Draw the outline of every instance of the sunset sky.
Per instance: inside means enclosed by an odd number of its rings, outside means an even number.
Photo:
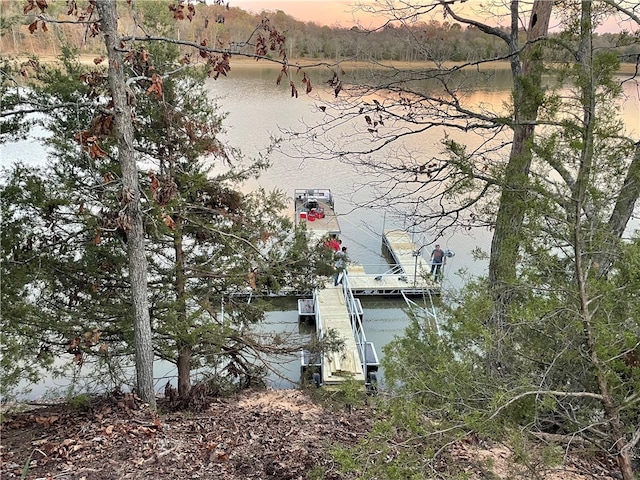
[[[231,5],[256,13],[266,10],[272,11],[281,10],[299,20],[304,21],[312,21],[321,25],[338,26],[347,28],[359,24],[366,28],[374,28],[383,24],[385,19],[373,16],[355,8],[356,4],[368,3],[373,4],[375,0],[228,0]],[[468,17],[492,24],[496,23],[497,19],[485,13],[479,16],[474,15],[493,2],[478,0],[467,0],[466,2],[454,5],[454,9],[463,13]],[[622,28],[637,29],[638,25],[627,24],[620,26],[615,19],[610,19],[607,24],[597,31],[602,32],[617,32]],[[444,21],[441,13],[434,18],[440,22]],[[508,26],[508,20],[503,18],[501,23]],[[508,13],[508,9],[504,8],[501,12]],[[379,2],[378,5],[384,5],[385,2]]]
[[[362,11],[354,11],[355,0],[230,0],[233,6],[257,13],[263,10],[268,10],[272,11],[281,10],[301,21],[312,21],[319,24],[333,26],[337,24],[343,27],[351,27],[359,22],[364,26],[375,26],[383,22],[379,19],[374,21],[373,17],[365,15]]]

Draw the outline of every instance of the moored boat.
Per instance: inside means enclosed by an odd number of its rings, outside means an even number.
[[[316,237],[320,238],[328,236],[336,238],[340,235],[340,228],[335,208],[334,199],[330,189],[294,189],[295,220],[295,224],[298,225],[304,222],[311,233]]]

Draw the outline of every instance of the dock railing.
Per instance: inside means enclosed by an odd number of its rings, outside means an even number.
[[[411,299],[403,292],[402,295],[409,309],[418,319],[423,321],[426,326],[432,331],[439,335],[440,334],[438,324],[437,310],[436,310],[431,293],[427,291],[423,297],[423,301],[424,305],[419,305],[418,303]],[[421,323],[421,329],[423,326]]]
[[[361,370],[364,376],[365,384],[367,391],[377,388],[377,377],[375,373],[378,369],[379,363],[375,347],[372,342],[367,341],[362,322],[362,307],[360,302],[354,295],[349,283],[348,274],[344,273],[340,286],[340,294],[344,301],[344,306],[348,315],[351,328],[351,334],[358,354]],[[316,333],[321,340],[327,332],[323,328],[324,323],[319,299],[318,290],[315,290],[313,297],[313,308],[315,320]],[[323,358],[326,354],[322,353],[318,359],[314,361],[308,352],[302,351],[301,360],[303,367],[315,366],[322,367],[324,364]],[[314,380],[318,387],[321,383],[320,377],[316,378],[314,373]]]
[[[418,262],[411,256],[411,264],[408,269],[398,264],[393,265],[385,264],[349,264],[348,269],[350,287],[355,296],[384,295],[401,296],[401,292],[411,295],[421,295],[426,291],[438,295],[440,291],[441,284],[431,276],[424,261]]]
[[[354,338],[362,366],[362,370],[365,374],[366,379],[367,368],[366,345],[367,341],[359,313],[358,305],[351,289],[347,272],[345,272],[342,277],[342,282],[341,284],[346,306],[350,319]]]

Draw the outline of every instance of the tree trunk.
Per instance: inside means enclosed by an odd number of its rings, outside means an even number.
[[[527,209],[529,172],[532,158],[531,145],[534,134],[534,126],[543,97],[541,86],[543,64],[541,43],[529,45],[521,57],[516,53],[520,48],[518,41],[518,1],[513,1],[511,5],[512,25],[511,41],[509,47],[512,54],[511,64],[514,86],[513,94],[514,104],[513,143],[503,181],[501,197],[492,239],[489,269],[489,286],[493,300],[493,309],[490,321],[492,329],[503,330],[507,324],[509,307],[513,298],[524,217]],[[528,37],[529,42],[535,41],[547,35],[552,3],[545,0],[535,0],[529,24]],[[500,346],[491,354],[494,358],[488,361],[494,366],[501,366]]]
[[[609,426],[608,440],[616,454],[616,458],[623,480],[633,480],[634,476],[632,471],[629,451],[625,447],[627,443],[623,421],[620,416],[620,409],[615,400],[609,384],[607,367],[598,354],[596,337],[591,310],[592,298],[588,290],[586,270],[583,265],[583,260],[586,256],[585,239],[591,236],[590,230],[583,233],[583,212],[593,168],[595,119],[596,108],[595,87],[593,83],[593,50],[592,45],[593,27],[591,19],[591,0],[583,0],[581,4],[581,36],[577,59],[582,66],[584,79],[579,83],[583,85],[582,101],[583,109],[583,144],[580,162],[572,197],[573,234],[574,240],[574,266],[580,304],[579,309],[581,315],[586,348],[602,399],[601,403]]]
[[[640,142],[635,144],[635,151],[633,159],[629,167],[625,180],[616,200],[615,206],[608,223],[609,228],[612,240],[620,240],[634,211],[635,205],[640,195]],[[599,275],[606,275],[610,269],[614,259],[615,248],[611,248],[604,251],[602,261],[599,267]]]
[[[176,279],[175,282],[175,287],[178,321],[179,324],[186,325],[187,317],[185,292],[186,286],[185,263],[184,257],[182,227],[182,221],[180,217],[176,215],[174,229],[174,243]],[[180,340],[180,332],[177,332],[178,356],[177,362],[178,376],[178,393],[180,398],[186,398],[190,390],[190,372],[192,353],[192,346],[186,342]],[[188,331],[187,326],[184,331]]]
[[[119,160],[122,168],[123,198],[131,225],[127,238],[129,269],[134,320],[135,358],[137,381],[137,394],[155,409],[155,394],[153,384],[153,350],[148,298],[147,269],[143,220],[140,208],[140,192],[138,182],[138,171],[134,155],[132,111],[128,102],[122,55],[119,50],[120,39],[117,30],[116,2],[109,0],[97,0],[96,4],[99,14],[109,60],[108,77],[114,105],[114,132],[117,142]]]

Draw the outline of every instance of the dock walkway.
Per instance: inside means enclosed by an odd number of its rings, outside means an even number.
[[[367,274],[361,265],[349,264],[346,274],[342,276],[342,284],[335,286],[330,278],[323,288],[316,288],[312,299],[299,299],[299,313],[301,317],[314,317],[318,338],[322,339],[329,331],[333,331],[345,344],[340,351],[314,356],[308,352],[303,352],[301,360],[303,369],[311,368],[317,385],[338,385],[348,379],[364,382],[367,389],[374,389],[377,382],[376,374],[379,365],[375,348],[372,342],[367,342],[362,324],[362,308],[359,300],[353,295],[373,295],[402,296],[409,302],[407,296],[440,294],[440,284],[430,276],[430,263],[421,256],[422,247],[417,246],[406,232],[399,230],[386,230],[383,235],[383,248],[391,263],[389,273],[381,274]]]
[[[331,329],[344,341],[344,347],[341,351],[328,354],[322,356],[322,381],[324,385],[338,384],[349,378],[364,382],[365,378],[359,351],[355,336],[350,313],[345,301],[344,290],[341,286],[335,287],[331,285],[326,288],[317,290],[316,294],[317,298],[316,327],[320,338]]]
[[[441,293],[440,284],[430,274],[430,263],[420,254],[420,247],[413,242],[407,232],[400,230],[387,230],[383,233],[382,242],[382,248],[392,263],[390,270],[383,274],[374,274],[366,273],[363,266],[356,264],[350,264],[347,269],[351,288],[354,294],[363,296],[374,295],[394,296],[432,294],[438,295]]]
[[[377,387],[377,372],[379,363],[374,344],[367,341],[362,324],[362,307],[359,300],[354,297],[349,285],[348,275],[344,275],[341,285],[335,286],[331,280],[324,288],[315,290],[313,299],[299,300],[299,309],[300,319],[314,317],[316,330],[319,339],[323,339],[331,331],[343,344],[339,351],[314,354],[303,350],[301,357],[301,366],[303,371],[310,371],[317,386],[336,386],[347,380],[361,381],[368,391],[375,391]]]

